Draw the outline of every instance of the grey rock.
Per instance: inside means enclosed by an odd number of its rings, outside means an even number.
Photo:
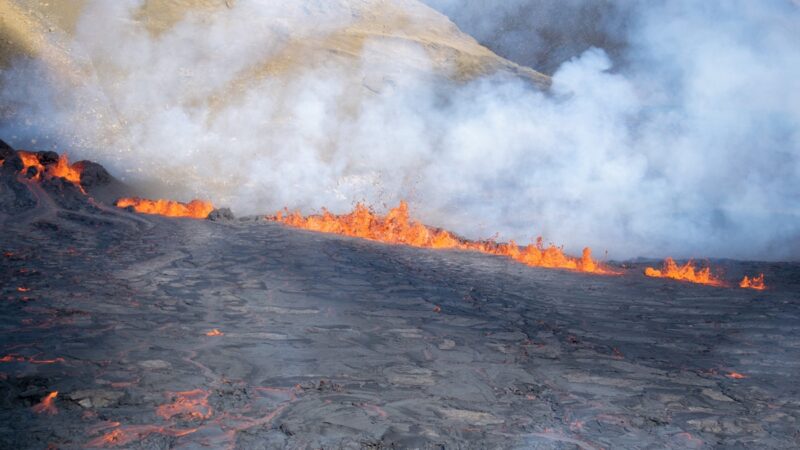
[[[125,395],[123,392],[118,391],[95,389],[91,389],[89,390],[81,390],[70,393],[68,397],[72,400],[77,402],[81,406],[85,408],[105,408],[117,404],[121,398]]]
[[[212,211],[209,215],[207,219],[213,221],[227,221],[234,220],[235,216],[229,208],[220,208]]]

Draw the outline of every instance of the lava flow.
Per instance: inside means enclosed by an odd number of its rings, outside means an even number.
[[[157,407],[157,415],[167,420],[175,416],[181,417],[191,420],[199,420],[211,418],[213,412],[208,403],[209,393],[203,390],[197,389],[189,391],[173,393],[173,402]]]
[[[49,394],[39,403],[32,408],[33,412],[39,414],[43,414],[54,415],[58,413],[58,410],[55,405],[55,399],[58,395],[58,391],[54,391]]]
[[[751,278],[748,276],[744,276],[742,280],[740,281],[739,286],[744,289],[762,290],[766,290],[766,285],[764,279],[764,275],[763,273],[758,276],[755,276]]]
[[[119,427],[103,435],[88,442],[86,446],[90,448],[103,447],[113,447],[124,446],[134,442],[139,442],[152,434],[163,434],[167,436],[180,437],[195,433],[198,429],[172,429],[161,426],[147,425],[119,426],[119,423],[113,423],[112,427]]]
[[[662,278],[667,278],[699,284],[720,287],[726,286],[725,282],[711,273],[710,267],[706,267],[701,269],[696,268],[693,261],[689,261],[680,267],[672,258],[667,258],[664,262],[661,270],[650,267],[645,268],[645,275],[649,277]]]
[[[180,217],[200,219],[206,219],[215,208],[209,201],[193,200],[188,203],[183,203],[175,201],[162,199],[156,200],[151,200],[134,197],[132,198],[122,198],[116,201],[115,206],[121,208],[132,207],[134,211],[145,214],[160,215],[171,217]]]
[[[612,269],[592,259],[591,249],[585,248],[581,258],[565,255],[561,248],[552,245],[545,247],[540,237],[535,244],[519,247],[515,242],[501,243],[490,241],[473,241],[458,237],[451,232],[426,226],[409,218],[407,202],[401,202],[399,206],[390,210],[385,216],[377,215],[369,208],[359,202],[351,213],[342,215],[335,215],[326,210],[320,215],[303,216],[297,212],[282,211],[266,219],[290,226],[313,231],[343,235],[394,244],[400,244],[415,247],[438,249],[460,249],[507,257],[530,266],[563,269],[599,274],[619,274]]]

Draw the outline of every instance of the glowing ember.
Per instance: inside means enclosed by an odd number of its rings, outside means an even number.
[[[179,416],[193,420],[201,420],[210,418],[212,415],[212,410],[207,401],[209,393],[203,390],[198,389],[189,391],[173,393],[173,402],[158,407],[156,413],[161,417],[168,420],[175,416]]]
[[[54,402],[58,394],[58,391],[54,391],[47,395],[40,403],[32,407],[33,412],[39,414],[43,414],[54,415],[58,413],[58,410],[55,405]]]
[[[762,290],[766,289],[764,278],[764,274],[763,273],[758,276],[751,278],[746,276],[740,281],[739,286],[744,289]]]
[[[731,372],[727,375],[729,378],[736,379],[742,379],[747,378],[747,376],[740,373],[735,372]]]
[[[120,208],[133,207],[134,211],[145,214],[160,215],[171,217],[183,217],[201,219],[205,219],[214,210],[214,206],[208,201],[194,200],[188,203],[184,203],[168,200],[152,200],[137,198],[122,198],[118,200],[115,205]]]
[[[30,288],[24,287],[18,287],[17,290],[18,292],[22,292],[22,293],[31,291],[30,290]]]
[[[224,333],[217,329],[214,329],[206,333],[206,336],[213,337],[219,336],[223,336],[224,334]]]
[[[709,266],[701,269],[697,269],[691,260],[682,266],[677,265],[675,261],[671,258],[667,258],[664,262],[662,269],[660,270],[649,267],[645,268],[645,275],[649,277],[662,278],[667,278],[694,283],[720,287],[726,286],[724,282],[712,274]]]
[[[536,243],[520,248],[515,242],[499,243],[492,241],[473,241],[461,238],[448,231],[426,226],[409,218],[407,202],[401,202],[399,206],[392,209],[384,216],[377,215],[364,205],[359,203],[351,213],[343,215],[335,215],[326,210],[320,215],[303,216],[297,212],[282,211],[266,219],[294,227],[314,231],[362,238],[386,243],[436,249],[456,249],[474,251],[487,254],[505,256],[529,266],[563,269],[601,274],[618,274],[615,271],[593,260],[589,248],[584,249],[582,257],[578,258],[565,255],[561,248],[552,245],[545,247],[540,237]]]

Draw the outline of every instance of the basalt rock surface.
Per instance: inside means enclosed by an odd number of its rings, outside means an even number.
[[[0,448],[300,448],[793,448],[798,446],[800,347],[800,265],[724,262],[730,274],[765,272],[771,288],[763,292],[708,287],[643,277],[641,264],[628,264],[622,277],[597,276],[527,267],[505,259],[465,252],[421,250],[295,230],[260,220],[218,222],[136,215],[75,192],[53,180],[50,188],[6,168],[14,154],[6,151],[0,185]]]

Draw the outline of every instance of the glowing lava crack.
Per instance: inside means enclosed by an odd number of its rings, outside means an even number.
[[[282,211],[266,219],[294,227],[314,231],[356,237],[385,243],[406,245],[419,248],[468,250],[492,255],[505,256],[529,266],[570,270],[598,274],[620,274],[611,268],[592,259],[591,249],[585,247],[581,258],[569,256],[563,253],[562,249],[553,245],[545,247],[540,237],[536,243],[521,247],[514,242],[500,243],[489,240],[483,241],[475,241],[461,238],[446,230],[429,227],[409,218],[407,202],[401,202],[399,206],[390,210],[385,216],[378,215],[360,202],[351,213],[337,216],[324,209],[322,215],[303,216],[297,212]]]
[[[183,203],[175,201],[162,199],[156,200],[143,199],[135,197],[133,198],[122,198],[118,200],[115,205],[120,208],[125,208],[130,207],[136,212],[146,214],[167,216],[168,217],[183,217],[201,219],[206,219],[215,208],[209,201],[195,200],[188,203]]]
[[[661,269],[656,269],[651,267],[645,268],[645,275],[649,277],[658,278],[667,278],[699,284],[722,287],[726,284],[718,277],[712,274],[710,267],[696,268],[693,261],[690,261],[680,267],[672,258],[666,258]]]

